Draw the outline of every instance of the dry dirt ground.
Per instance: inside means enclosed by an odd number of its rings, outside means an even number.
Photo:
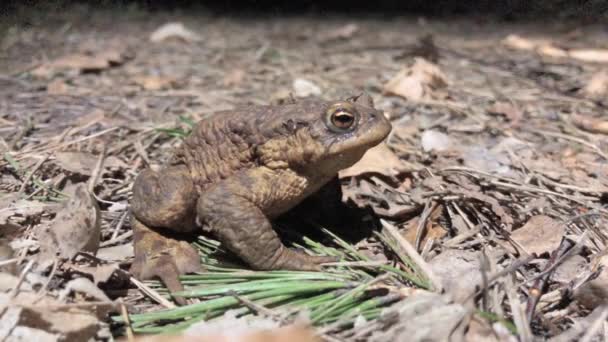
[[[338,100],[367,91],[394,124],[388,142],[342,176],[346,201],[370,209],[383,219],[381,228],[398,234],[397,243],[433,285],[416,293],[411,283],[399,282],[400,301],[392,307],[394,315],[343,326],[317,326],[316,333],[329,340],[376,340],[404,338],[442,340],[450,335],[457,340],[531,340],[537,338],[604,340],[608,333],[608,276],[603,270],[608,239],[608,30],[605,26],[541,18],[535,21],[506,23],[491,18],[357,17],[310,15],[303,16],[231,17],[197,13],[152,13],[135,9],[118,12],[76,7],[63,13],[39,13],[31,22],[5,21],[0,49],[0,221],[1,313],[0,339],[15,340],[19,336],[64,340],[111,339],[111,335],[131,337],[129,326],[110,322],[110,315],[156,311],[173,303],[127,276],[132,254],[130,226],[127,217],[132,180],[144,168],[163,164],[187,127],[186,119],[199,120],[214,112],[248,104],[267,104],[308,96]],[[398,268],[407,268],[371,238],[355,246]],[[401,303],[426,298],[415,312]],[[297,331],[287,339],[306,339]]]

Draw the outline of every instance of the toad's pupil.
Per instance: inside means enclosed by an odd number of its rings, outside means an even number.
[[[350,113],[346,112],[336,112],[338,113],[334,114],[333,120],[335,125],[339,127],[344,128],[349,127],[353,122],[353,117]]]

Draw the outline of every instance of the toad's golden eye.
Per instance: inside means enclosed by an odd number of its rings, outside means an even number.
[[[357,121],[357,114],[355,109],[351,105],[347,104],[336,104],[328,109],[327,114],[327,124],[330,130],[334,131],[339,133],[349,131],[354,128]]]
[[[343,109],[339,109],[331,115],[331,124],[335,127],[341,130],[347,130],[353,126],[355,122],[355,116],[350,112]]]

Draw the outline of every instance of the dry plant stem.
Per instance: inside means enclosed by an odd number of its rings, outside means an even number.
[[[25,189],[32,178],[34,174],[42,165],[49,158],[50,154],[47,153],[43,158],[41,158],[29,172],[23,181],[19,190],[19,194],[22,194],[25,190]]]
[[[59,260],[55,259],[53,262],[52,268],[50,273],[47,278],[44,285],[43,286],[40,290],[37,298],[36,301],[40,300],[44,298],[48,291],[48,287],[56,272],[58,268],[59,264]]]
[[[131,237],[133,234],[132,230],[130,230],[110,240],[105,241],[100,244],[100,247],[106,247],[117,243],[125,240]]]
[[[422,238],[425,233],[426,229],[426,223],[431,214],[437,206],[437,202],[430,200],[426,200],[425,207],[421,216],[419,220],[416,232],[415,247],[416,251],[419,251]]]
[[[607,155],[597,146],[582,139],[570,136],[565,134],[554,132],[549,132],[540,130],[532,132],[552,137],[560,138],[573,141],[588,147],[592,149],[597,154],[602,157],[606,160],[608,160],[608,155]]]
[[[529,290],[529,296],[526,308],[526,314],[528,321],[532,321],[534,316],[535,310],[538,303],[545,290],[545,286],[554,269],[562,262],[569,253],[568,252],[574,249],[574,245],[571,241],[564,239],[557,250],[552,253],[551,257],[542,273],[543,275],[535,281],[533,286]]]
[[[488,286],[490,286],[497,280],[507,275],[509,275],[516,271],[521,267],[529,263],[529,262],[535,258],[532,256],[527,256],[519,259],[515,261],[508,267],[489,277],[488,278]],[[479,295],[483,289],[476,289],[468,296],[467,296],[463,302],[464,303],[469,300],[473,297]]]
[[[89,181],[88,188],[88,189],[90,193],[94,193],[94,188],[97,183],[102,171],[103,167],[104,161],[106,157],[107,148],[106,144],[103,144],[102,151],[99,156],[96,164]]]
[[[515,278],[512,273],[511,276],[506,278],[504,283],[506,292],[509,300],[511,311],[513,318],[515,324],[521,341],[524,342],[530,342],[533,340],[533,336],[531,332],[529,321],[527,320],[522,306],[517,294],[517,290],[514,284]]]
[[[119,303],[121,315],[124,320],[126,327],[127,340],[130,342],[134,342],[134,336],[133,331],[131,327],[131,323],[129,319],[129,315],[128,314],[127,309],[121,299]]]
[[[142,282],[139,281],[133,277],[130,277],[130,281],[136,286],[140,289],[141,292],[147,295],[152,299],[166,308],[174,308],[177,306],[176,305],[162,297],[159,293],[149,287]]]
[[[382,225],[396,242],[402,247],[404,251],[424,273],[431,283],[434,291],[439,293],[443,292],[443,288],[440,280],[432,271],[430,267],[412,245],[398,232],[397,228],[383,219],[380,219]]]
[[[30,260],[22,271],[16,285],[15,286],[11,291],[9,294],[9,298],[15,298],[17,295],[20,289],[20,287],[25,279],[26,275],[28,274],[32,267],[35,261],[31,260]]]

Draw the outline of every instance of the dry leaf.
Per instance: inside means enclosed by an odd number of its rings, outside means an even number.
[[[80,183],[75,186],[73,194],[70,199],[65,202],[62,210],[58,213],[50,227],[43,231],[39,239],[42,248],[46,255],[54,255],[57,251],[62,257],[69,258],[74,257],[78,252],[83,251],[95,254],[99,248],[100,238],[100,227],[101,219],[100,210],[95,199],[89,192],[85,183]]]
[[[292,86],[294,90],[295,96],[299,97],[320,96],[322,92],[320,87],[314,83],[308,80],[300,78],[296,78],[293,82]]]
[[[441,206],[437,206],[426,221],[425,226],[424,232],[421,237],[421,242],[420,246],[424,246],[426,242],[430,239],[437,241],[442,238],[447,234],[447,230],[442,227],[437,221],[443,210]],[[414,247],[416,244],[416,238],[420,217],[417,217],[409,221],[404,233],[403,231],[403,235]]]
[[[536,40],[524,38],[517,35],[508,35],[502,42],[504,45],[512,48],[521,50],[534,51],[539,54],[544,56],[556,58],[570,58],[585,62],[608,63],[608,49],[565,49],[555,46],[550,40]]]
[[[448,83],[446,77],[436,64],[429,62],[422,58],[416,57],[414,64],[410,67],[405,67],[394,76],[390,81],[385,84],[383,91],[384,95],[390,95],[399,96],[412,101],[427,100],[442,97],[438,93],[439,89],[447,87]]]
[[[223,81],[224,86],[228,87],[235,86],[239,86],[244,81],[246,74],[244,70],[240,69],[233,69],[233,70],[228,73],[228,74],[224,76]]]
[[[82,72],[97,72],[112,67],[117,66],[122,64],[132,57],[127,53],[126,48],[108,48],[95,51],[87,51],[63,56],[53,61],[41,65],[30,72],[33,76],[46,78],[51,77],[55,74],[65,70],[70,70]]]
[[[174,87],[177,83],[175,79],[169,77],[157,76],[138,76],[133,78],[133,81],[144,89],[147,90],[156,90],[169,89]]]
[[[589,81],[582,90],[582,93],[592,98],[604,98],[608,97],[608,70],[602,70],[602,71],[594,74]]]
[[[99,157],[87,152],[55,152],[55,162],[62,168],[68,171],[88,176],[90,176],[95,168]],[[114,156],[107,156],[104,161],[104,168],[126,168],[126,164],[116,157]]]
[[[608,120],[604,120],[597,118],[589,118],[582,115],[572,114],[572,123],[576,126],[582,129],[590,132],[597,133],[608,134]]]
[[[186,42],[196,42],[201,40],[200,36],[194,32],[186,28],[183,23],[179,22],[171,22],[163,25],[156,29],[150,36],[150,41],[157,43],[172,39],[179,40]]]
[[[568,51],[570,56],[571,57],[582,61],[589,62],[604,63],[608,63],[608,49],[574,49]]]
[[[354,177],[368,173],[376,173],[391,177],[405,171],[405,167],[402,161],[383,143],[382,143],[368,150],[360,160],[352,166],[339,172],[339,178]]]
[[[563,236],[566,231],[566,226],[561,222],[557,221],[550,217],[543,215],[537,215],[529,219],[524,226],[513,231],[511,235],[511,239],[520,245],[529,253],[540,255],[546,252],[550,253],[558,248],[561,242]]]

